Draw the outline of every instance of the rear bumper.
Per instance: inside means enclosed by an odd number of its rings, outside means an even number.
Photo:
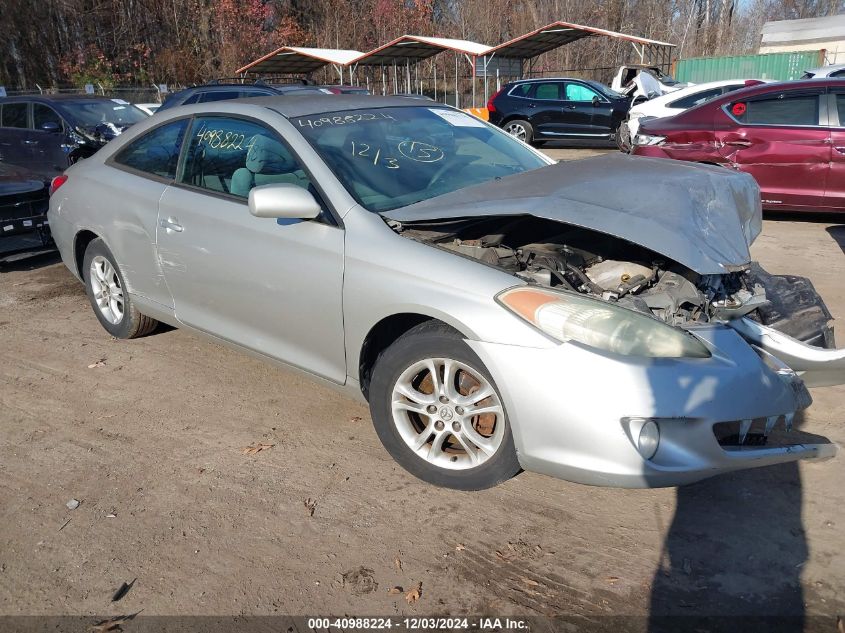
[[[521,466],[528,470],[586,484],[635,488],[673,486],[694,482],[720,473],[805,459],[826,459],[836,454],[837,448],[831,443],[795,444],[784,446],[722,446],[713,431],[716,424],[732,421],[771,419],[774,425],[782,427],[812,401],[801,380],[786,367],[773,371],[738,333],[724,326],[710,326],[695,330],[714,352],[710,359],[638,359],[611,357],[569,343],[541,349],[467,341],[492,373],[506,405]],[[657,452],[649,460],[642,457],[635,446],[643,420],[655,420],[661,430]]]

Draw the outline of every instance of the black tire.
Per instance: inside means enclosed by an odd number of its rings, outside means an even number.
[[[376,360],[369,391],[370,409],[376,432],[385,448],[404,469],[426,482],[443,487],[462,490],[479,490],[492,487],[511,478],[520,471],[516,450],[503,402],[494,381],[479,358],[454,330],[437,321],[429,321],[412,328],[381,353]],[[393,387],[405,371],[417,362],[428,358],[447,358],[463,363],[482,376],[494,390],[505,413],[501,421],[504,425],[504,435],[496,452],[478,466],[457,470],[436,466],[415,453],[402,438],[394,420],[392,409]]]
[[[526,143],[531,144],[534,140],[534,133],[533,126],[528,121],[516,119],[507,122],[503,127],[504,130],[517,138],[521,138],[516,134],[511,131],[511,126],[521,126],[525,131],[525,138],[520,139]]]
[[[546,141],[539,140],[534,140],[530,143],[533,147],[538,148],[542,147],[548,142]]]
[[[89,243],[84,255],[82,272],[88,297],[95,315],[103,327],[114,337],[124,339],[137,338],[151,333],[158,326],[158,321],[140,313],[129,296],[124,278],[115,258],[101,238],[96,238]],[[122,294],[122,317],[118,322],[114,323],[108,320],[98,305],[91,279],[91,265],[93,260],[98,257],[107,260],[115,272]]]

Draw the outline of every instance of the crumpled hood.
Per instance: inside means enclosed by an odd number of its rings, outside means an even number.
[[[402,223],[450,218],[525,215],[558,221],[612,235],[642,246],[673,260],[700,274],[722,274],[747,268],[751,261],[749,247],[761,230],[762,218],[759,189],[751,176],[719,167],[686,163],[672,160],[610,154],[605,156],[553,165],[466,188],[381,214]]]

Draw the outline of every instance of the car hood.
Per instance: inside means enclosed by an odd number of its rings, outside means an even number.
[[[529,215],[574,225],[614,236],[642,246],[673,260],[700,274],[723,274],[744,269],[751,263],[749,247],[761,230],[762,218],[759,189],[751,176],[718,167],[617,154],[553,165],[469,187],[380,214],[401,223],[472,217]]]

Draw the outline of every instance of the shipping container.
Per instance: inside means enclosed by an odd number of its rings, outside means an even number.
[[[674,76],[678,81],[697,83],[730,79],[752,79],[787,80],[798,79],[808,69],[824,65],[824,50],[808,50],[803,51],[737,56],[691,58],[677,61]]]

